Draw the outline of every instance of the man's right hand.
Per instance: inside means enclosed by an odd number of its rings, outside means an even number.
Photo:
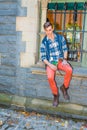
[[[56,66],[52,64],[49,65],[49,66],[52,70],[56,71],[57,70],[57,66]]]
[[[52,70],[56,71],[57,70],[57,66],[54,65],[49,62],[47,61],[49,60],[44,60],[44,63],[49,66]]]

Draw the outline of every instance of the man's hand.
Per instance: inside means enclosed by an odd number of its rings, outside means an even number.
[[[56,66],[52,64],[49,65],[49,66],[52,70],[56,71],[57,70],[57,66]]]
[[[67,60],[64,59],[62,63],[63,65],[67,65],[68,64]]]
[[[47,61],[49,60],[44,60],[44,63],[49,66],[52,70],[56,71],[57,70],[57,66],[54,65],[49,62]]]

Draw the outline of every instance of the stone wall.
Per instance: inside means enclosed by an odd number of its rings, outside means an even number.
[[[39,5],[39,4],[37,0],[34,2],[27,0],[0,0],[0,42],[0,92],[9,93],[19,95],[25,95],[23,91],[25,86],[26,73],[26,67],[30,67],[28,66],[35,64],[37,58],[36,55],[37,50],[38,46],[37,43],[38,33],[38,17],[39,11],[38,13]],[[34,11],[37,14],[35,15],[34,16]],[[25,68],[21,68],[24,67],[25,67]]]
[[[16,71],[16,67],[18,63],[17,58],[17,48],[16,43],[17,45],[16,38],[17,40],[16,29],[16,23],[17,7],[17,1],[15,0],[0,0],[0,90],[1,92],[5,91],[3,92],[8,92],[9,94],[9,89],[11,93],[13,89],[15,86],[14,82],[15,84]]]
[[[45,69],[40,67],[30,67],[31,64],[35,64],[35,60],[36,60],[35,56],[37,52],[37,48],[38,46],[37,42],[38,22],[37,23],[38,17],[38,11],[37,6],[38,1],[36,0],[34,4],[31,0],[0,0],[0,93],[4,93],[14,95],[37,98],[46,99],[52,100],[52,95],[50,90],[45,71]],[[77,68],[75,67],[72,80],[71,82],[69,91],[71,99],[70,103],[75,103],[85,105],[87,105],[86,99],[87,97],[87,93],[86,95],[87,89],[87,68]],[[63,81],[63,76],[62,76],[58,74],[56,78],[58,86],[59,88],[62,83]],[[60,101],[64,103],[64,101],[61,94],[60,95]],[[37,12],[37,16],[34,15],[33,8],[35,12],[36,10]],[[30,27],[30,25],[32,25],[33,29],[28,27]],[[34,26],[34,22],[36,23]],[[30,3],[28,2],[31,1]]]
[[[30,71],[30,65],[34,65],[37,59],[38,59],[36,53],[38,53],[38,40],[36,39],[39,39],[38,30],[39,18],[38,20],[39,14],[40,5],[39,1],[35,0],[35,2],[28,0],[0,0],[0,44],[0,92],[2,93],[19,95],[20,96],[31,96],[33,92],[34,89],[31,85],[31,82],[29,82],[30,84],[28,84],[27,79],[28,76],[31,76]],[[36,15],[34,14],[35,12],[36,14]]]
[[[20,66],[20,52],[25,50],[25,46],[24,42],[21,41],[22,37],[21,32],[17,32],[16,29],[16,17],[20,15],[21,16],[25,16],[27,15],[27,11],[26,8],[21,7],[21,1],[19,0],[0,0],[0,92],[15,94],[16,94],[15,92],[17,91],[15,87],[17,86],[16,83],[17,80],[19,75],[18,74],[18,69]]]

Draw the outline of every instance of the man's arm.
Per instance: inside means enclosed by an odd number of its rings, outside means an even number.
[[[64,53],[64,59],[67,60],[68,54],[68,52],[66,50]]]
[[[64,65],[68,64],[67,59],[68,52],[66,50],[64,53],[64,58],[62,64],[66,64]]]

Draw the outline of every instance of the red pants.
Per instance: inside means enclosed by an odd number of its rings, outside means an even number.
[[[72,67],[68,64],[66,65],[62,64],[62,61],[59,61],[58,63],[58,67],[57,65],[58,70],[61,70],[65,72],[64,78],[64,82],[63,83],[65,86],[65,88],[68,88],[71,80],[72,74]],[[56,71],[52,70],[49,66],[47,66],[46,71],[47,71],[47,75],[50,87],[53,94],[53,95],[57,95],[58,93],[58,88],[56,83],[55,78]]]

